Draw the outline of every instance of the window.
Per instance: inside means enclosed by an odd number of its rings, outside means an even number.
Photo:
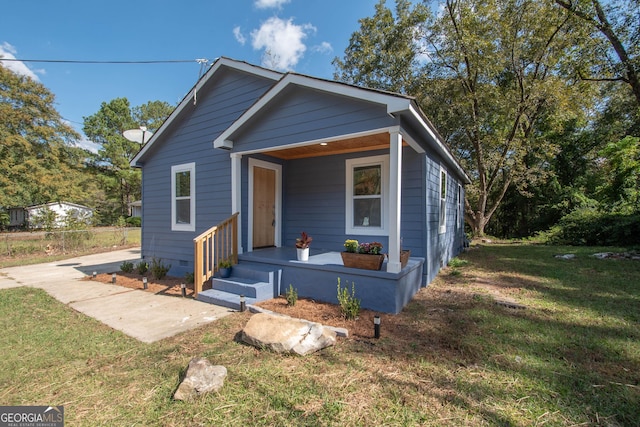
[[[172,166],[171,171],[171,198],[172,204],[171,208],[172,226],[172,231],[195,231],[195,163],[189,163],[187,164]]]
[[[387,233],[387,221],[388,215],[386,211],[388,192],[388,170],[389,156],[377,156],[368,158],[350,159],[346,161],[346,172],[347,177],[346,188],[346,234],[367,235],[379,235]]]
[[[446,233],[446,201],[447,179],[447,174],[445,170],[441,168],[440,171],[440,198],[439,221],[439,233]]]
[[[464,222],[464,203],[463,198],[462,185],[458,184],[458,189],[456,197],[457,197],[457,215],[456,224],[458,229],[459,229],[463,226]]]

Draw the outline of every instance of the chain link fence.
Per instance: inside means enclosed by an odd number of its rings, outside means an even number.
[[[28,232],[10,232],[1,234],[2,247],[0,256],[4,258],[22,257],[32,255],[55,255],[86,252],[123,246],[139,245],[141,240],[141,229],[134,227],[103,227],[78,230],[64,230]]]

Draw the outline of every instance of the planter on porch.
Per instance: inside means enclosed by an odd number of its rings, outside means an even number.
[[[410,257],[411,251],[409,250],[402,250],[400,254],[401,267],[404,268],[407,264]]]
[[[358,268],[373,270],[380,270],[385,256],[382,254],[367,254],[347,252],[341,252],[343,263],[345,267]]]

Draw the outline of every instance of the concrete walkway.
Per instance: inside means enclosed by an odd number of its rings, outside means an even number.
[[[102,273],[117,272],[123,261],[136,262],[140,260],[140,248],[129,249],[91,255],[49,263],[0,269],[0,290],[23,286],[41,288],[58,300],[83,314],[93,317],[109,326],[143,342],[150,343],[175,335],[213,321],[232,313],[230,309],[185,298],[158,295],[140,290],[134,290],[115,285],[80,280],[93,272]]]

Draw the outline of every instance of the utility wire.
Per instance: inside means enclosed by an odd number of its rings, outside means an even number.
[[[201,59],[181,60],[148,60],[126,61],[89,60],[62,60],[40,59],[28,59],[6,58],[0,57],[0,61],[27,62],[52,63],[62,63],[85,64],[147,64],[170,63],[185,63],[196,62],[202,64],[203,61],[209,62],[206,60]]]

